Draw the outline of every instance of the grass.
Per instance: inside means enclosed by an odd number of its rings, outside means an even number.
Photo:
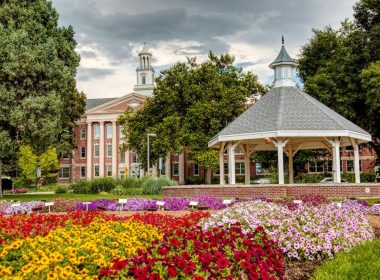
[[[62,198],[69,199],[77,199],[83,201],[87,201],[99,199],[115,199],[131,197],[157,198],[161,198],[161,195],[152,195],[130,196],[119,196],[108,194],[79,194],[67,193],[65,194],[10,194],[4,195],[3,199],[10,200],[15,200],[23,202],[37,200],[45,200],[50,201],[54,199]]]
[[[380,201],[380,197],[376,198],[373,198],[361,199],[365,201],[370,205],[372,205],[379,201]]]
[[[380,239],[376,239],[373,241],[367,242],[361,245],[355,247],[348,252],[343,252],[339,253],[331,260],[327,261],[319,268],[317,270],[312,279],[315,280],[339,280],[356,279],[375,280],[379,279],[380,271]]]

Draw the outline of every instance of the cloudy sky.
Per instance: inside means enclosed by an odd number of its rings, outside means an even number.
[[[177,0],[53,0],[53,4],[59,13],[61,25],[72,25],[76,31],[77,49],[81,56],[81,62],[77,77],[78,89],[84,91],[88,98],[118,97],[131,92],[136,82],[137,55],[146,41],[153,55],[153,63],[156,73],[178,61],[185,61],[187,56],[196,56],[201,59],[206,57],[209,50],[219,54],[229,52],[235,56],[237,65],[258,75],[261,82],[266,83],[271,82],[272,72],[267,66],[276,56],[281,46],[281,35],[285,36],[285,45],[290,55],[296,58],[302,45],[312,36],[311,28],[321,28],[329,24],[337,28],[343,19],[352,17],[352,6],[356,1],[350,0]]]

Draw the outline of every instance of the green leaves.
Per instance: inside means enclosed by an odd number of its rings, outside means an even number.
[[[178,154],[186,150],[190,158],[200,162],[204,167],[216,170],[218,159],[214,152],[209,150],[207,145],[209,140],[230,122],[244,111],[247,98],[264,93],[266,89],[257,81],[257,77],[251,73],[243,74],[241,70],[233,65],[234,58],[228,54],[218,56],[210,52],[209,59],[199,64],[195,58],[189,58],[187,63],[178,63],[161,73],[156,82],[156,87],[151,98],[146,101],[144,108],[137,112],[128,112],[118,120],[125,128],[127,147],[137,151],[142,162],[145,166],[146,151],[147,147],[145,138],[148,132],[158,134],[151,138],[150,149],[152,162],[169,154]]]

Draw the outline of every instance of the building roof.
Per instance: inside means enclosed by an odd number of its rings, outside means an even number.
[[[88,110],[96,107],[105,103],[113,100],[118,98],[99,98],[95,99],[86,99],[86,110]]]
[[[139,55],[145,54],[149,54],[150,55],[151,54],[148,49],[147,45],[144,41],[143,49],[140,51]]]
[[[273,68],[273,66],[277,65],[277,64],[285,62],[288,63],[295,64],[295,60],[292,58],[290,56],[287,52],[285,48],[284,43],[281,48],[280,52],[276,58],[269,66],[269,67]]]
[[[286,86],[273,88],[253,105],[221,131],[209,142],[209,146],[212,146],[219,142],[224,141],[248,139],[257,139],[265,137],[312,137],[345,136],[357,138],[367,141],[371,140],[371,135],[353,123],[296,87]]]

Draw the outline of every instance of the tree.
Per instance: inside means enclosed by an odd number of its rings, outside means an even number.
[[[0,129],[0,197],[3,197],[2,190],[2,182],[1,177],[2,179],[3,164],[3,160],[11,156],[13,151],[13,143],[11,140],[7,131],[1,131]]]
[[[74,32],[72,27],[58,27],[58,14],[50,1],[42,0],[9,0],[0,2],[0,129],[8,132],[10,140],[15,144],[30,145],[36,155],[40,155],[52,145],[66,152],[72,150],[75,145],[75,137],[74,133],[75,123],[84,112],[85,104],[85,95],[77,91],[75,77],[80,58],[75,52]]]
[[[344,21],[339,29],[335,30],[328,26],[321,30],[313,30],[314,34],[307,44],[302,47],[298,63],[299,74],[304,83],[304,90],[328,106],[371,133],[373,141],[369,143],[380,156],[380,128],[379,124],[380,108],[379,104],[380,96],[380,69],[379,65],[380,55],[380,8],[378,0],[361,0],[354,7],[354,22]],[[376,157],[380,165],[380,157]]]
[[[20,147],[18,164],[21,170],[22,177],[29,181],[33,181],[36,177],[36,163],[38,162],[41,169],[41,175],[43,179],[56,178],[57,176],[57,171],[59,166],[56,148],[52,147],[48,148],[48,150],[40,155],[35,154],[30,146],[26,145]]]
[[[193,160],[200,163],[209,170],[216,170],[218,166],[218,159],[217,152],[209,150],[207,144],[210,139],[229,123],[242,113],[246,109],[245,105],[248,97],[261,94],[267,90],[257,80],[256,76],[251,73],[244,74],[241,69],[233,66],[234,58],[228,54],[217,56],[210,52],[207,60],[201,63],[197,62],[196,58],[189,58],[186,63],[178,63],[161,73],[157,79],[152,98],[148,98],[143,109],[136,112],[129,110],[118,121],[123,125],[126,139],[126,147],[136,151],[141,159],[143,166],[146,166],[147,132],[154,132],[158,136],[151,139],[151,160],[155,161],[160,157],[164,157],[167,153],[176,154],[184,152]]]

